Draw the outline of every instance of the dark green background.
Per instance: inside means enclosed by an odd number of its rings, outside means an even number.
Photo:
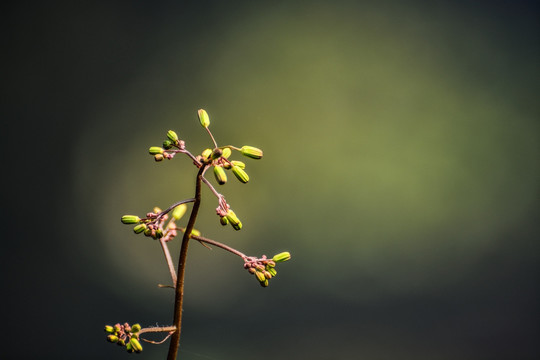
[[[194,153],[211,144],[197,120],[196,111],[202,107],[210,113],[212,131],[220,144],[255,145],[266,151],[262,161],[246,161],[251,179],[247,186],[232,180],[221,190],[245,225],[241,232],[218,226],[215,197],[205,190],[199,227],[208,237],[220,240],[256,256],[290,250],[294,260],[279,266],[277,278],[264,290],[242,268],[241,260],[214,248],[211,252],[194,242],[188,260],[184,325],[180,359],[532,359],[540,356],[539,293],[539,77],[540,50],[538,3],[531,1],[371,1],[233,1],[115,1],[15,2],[2,5],[3,53],[4,192],[4,222],[2,258],[2,359],[127,358],[128,354],[104,341],[103,325],[127,321],[145,326],[171,324],[173,292],[155,285],[170,281],[158,244],[133,233],[118,220],[125,213],[143,214],[156,205],[163,207],[193,195],[195,169],[187,158],[156,164],[147,153],[147,147],[160,144],[168,129],[176,130]],[[164,359],[168,346],[146,345],[141,358]],[[176,260],[178,246],[171,246]]]

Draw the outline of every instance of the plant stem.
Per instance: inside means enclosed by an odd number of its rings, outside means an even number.
[[[201,200],[201,179],[208,165],[204,165],[199,168],[196,180],[196,184],[195,199],[190,216],[182,241],[178,264],[177,279],[175,293],[175,303],[173,319],[173,324],[176,328],[176,330],[172,335],[167,360],[175,360],[178,352],[181,330],[183,300],[184,282],[184,278],[187,255],[190,236],[195,224]]]

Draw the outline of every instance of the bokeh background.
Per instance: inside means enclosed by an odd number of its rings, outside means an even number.
[[[173,292],[156,286],[169,278],[158,244],[135,234],[118,220],[125,213],[141,214],[192,196],[196,170],[187,158],[156,164],[147,153],[148,146],[160,145],[168,129],[176,130],[194,153],[211,144],[196,118],[197,108],[209,111],[212,129],[219,144],[254,145],[266,151],[262,161],[246,161],[251,180],[247,186],[232,180],[221,190],[245,225],[240,233],[220,226],[215,215],[216,199],[206,190],[198,226],[205,234],[255,256],[289,250],[294,260],[279,266],[277,278],[264,290],[242,268],[241,260],[220,250],[190,244],[180,359],[532,359],[540,356],[539,287],[539,78],[540,48],[538,3],[531,1],[248,1],[96,1],[8,2],[3,5],[3,74],[4,172],[4,228],[2,258],[2,359],[120,359],[133,356],[106,342],[102,325],[128,321],[146,326],[171,324]],[[141,359],[164,359],[169,345],[146,345]],[[171,245],[176,260],[179,244]]]

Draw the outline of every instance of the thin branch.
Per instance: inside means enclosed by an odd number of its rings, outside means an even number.
[[[177,276],[173,261],[169,250],[166,242],[163,238],[159,238],[159,241],[161,246],[168,266],[172,280],[172,283],[175,284],[177,283]]]
[[[141,329],[138,333],[139,335],[144,333],[159,332],[168,332],[167,336],[160,341],[155,341],[142,338],[139,338],[139,339],[148,343],[155,344],[161,344],[167,340],[176,330],[176,326],[169,326],[167,327],[153,327],[145,328]]]
[[[178,206],[187,203],[196,201],[195,200],[195,198],[190,198],[192,199],[186,199],[175,203],[165,210],[159,213],[154,221],[156,221],[171,211]]]
[[[214,137],[208,127],[206,127],[206,130],[210,136],[214,144],[214,147],[217,148],[218,148],[218,147],[217,143]]]
[[[159,241],[167,263],[173,284],[176,284],[177,280],[177,276],[173,261],[169,250],[165,240],[162,238],[160,238]],[[190,199],[186,199],[175,203],[165,210],[159,213],[156,218],[151,222],[157,222],[164,216],[174,209],[178,206],[183,204],[196,201],[194,197]]]
[[[244,259],[247,258],[247,255],[235,249],[217,241],[200,236],[192,235],[191,234],[191,238],[200,242],[210,244],[230,252]]]
[[[165,332],[172,332],[176,330],[176,327],[174,326],[167,326],[165,327],[154,327],[142,328],[138,333],[139,335],[145,333]]]
[[[183,237],[179,256],[177,278],[175,293],[175,303],[173,319],[173,323],[176,329],[172,335],[167,360],[176,360],[178,351],[181,331],[184,283],[184,278],[187,255],[190,236],[195,224],[201,201],[201,180],[203,175],[207,168],[207,165],[203,165],[199,169],[196,180],[195,202],[194,202],[188,223]]]

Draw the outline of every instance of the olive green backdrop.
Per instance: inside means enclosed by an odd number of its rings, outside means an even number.
[[[158,243],[133,233],[119,222],[121,214],[140,214],[192,196],[196,170],[187,157],[156,164],[147,153],[148,146],[160,145],[168,129],[176,130],[192,152],[199,152],[212,143],[197,121],[197,108],[207,109],[218,144],[260,146],[266,154],[261,161],[245,160],[251,180],[245,185],[233,180],[220,189],[245,225],[240,233],[220,226],[215,214],[216,198],[205,188],[198,230],[254,256],[289,250],[294,260],[279,265],[277,278],[265,290],[243,269],[241,260],[218,249],[210,251],[192,242],[188,261],[181,359],[533,359],[539,355],[538,271],[539,251],[539,43],[538,8],[535,2],[385,1],[66,2],[4,4],[5,57],[3,108],[6,127],[4,224],[2,354],[15,358],[128,358],[127,352],[104,341],[103,325],[127,321],[145,326],[171,324],[174,293],[156,286],[170,281]],[[144,345],[144,359],[164,359],[169,345]],[[171,245],[175,261],[179,245]]]

